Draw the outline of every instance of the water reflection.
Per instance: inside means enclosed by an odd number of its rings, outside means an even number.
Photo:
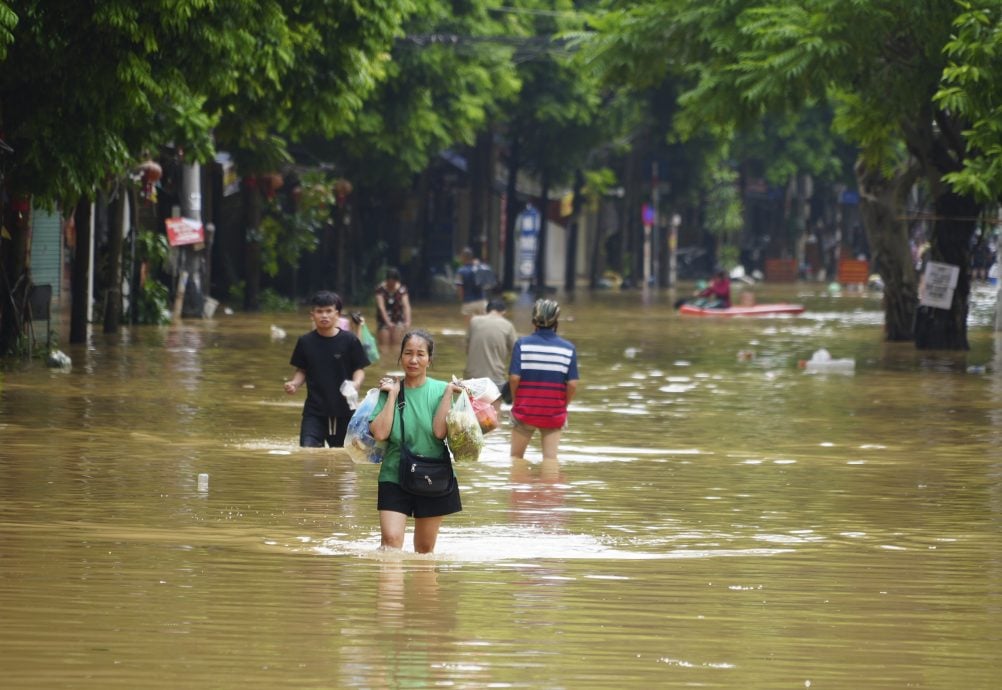
[[[506,427],[489,435],[482,461],[458,467],[466,508],[444,527],[434,557],[380,553],[375,497],[377,465],[356,465],[342,452],[296,446],[300,404],[285,397],[280,383],[288,373],[288,344],[271,339],[271,323],[295,334],[307,327],[303,314],[239,316],[166,328],[132,329],[69,352],[78,366],[60,376],[33,364],[4,374],[0,403],[0,658],[10,687],[144,688],[459,687],[806,687],[994,687],[1001,625],[995,606],[1002,596],[1002,470],[1002,346],[994,332],[973,327],[970,353],[918,353],[909,345],[882,342],[877,296],[776,293],[809,304],[803,317],[720,321],[682,318],[670,310],[671,294],[581,296],[566,303],[561,328],[579,347],[583,387],[570,412],[559,465],[534,456],[512,463]],[[463,332],[455,305],[417,305],[415,321],[438,336],[435,376],[463,370]],[[820,347],[857,362],[852,376],[810,376],[796,366]],[[529,330],[527,303],[512,311],[520,332]]]

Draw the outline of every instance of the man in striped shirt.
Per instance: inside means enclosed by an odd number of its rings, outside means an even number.
[[[560,306],[555,300],[541,299],[535,302],[532,314],[534,333],[520,338],[515,344],[509,369],[509,385],[513,399],[512,414],[513,428],[511,440],[511,457],[522,459],[536,428],[540,431],[544,459],[556,459],[561,433],[567,422],[567,408],[575,393],[579,379],[575,345],[556,335]]]

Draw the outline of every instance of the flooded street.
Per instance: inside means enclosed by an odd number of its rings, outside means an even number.
[[[764,287],[758,301],[800,301],[808,307],[801,316],[731,320],[680,316],[671,309],[675,294],[605,293],[564,300],[559,333],[577,344],[582,379],[556,467],[541,462],[537,436],[524,463],[509,460],[507,424],[489,435],[482,460],[458,467],[465,511],[445,520],[434,557],[380,553],[375,465],[356,465],[341,451],[297,448],[303,392],[289,397],[282,390],[295,337],[310,328],[307,314],[217,315],[217,319],[95,335],[89,348],[69,348],[73,370],[63,374],[36,362],[0,374],[0,665],[4,687],[97,689],[470,688],[996,688],[1002,671],[1002,341],[991,329],[995,293],[983,287],[975,297],[968,353],[920,353],[909,343],[884,343],[879,295],[828,295],[822,288]],[[433,377],[460,375],[465,361],[463,324],[457,304],[417,304],[414,322],[437,336]],[[797,366],[819,348],[856,362],[852,373],[810,374]],[[530,330],[527,300],[511,312],[520,334]],[[397,365],[386,354],[367,373],[368,384]],[[289,332],[286,340],[271,338],[272,323]]]

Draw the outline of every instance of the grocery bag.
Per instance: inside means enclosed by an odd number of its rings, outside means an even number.
[[[374,363],[378,362],[380,358],[380,354],[377,342],[375,338],[364,322],[360,326],[360,339],[367,357],[370,361],[370,363]]]
[[[448,444],[455,462],[474,461],[479,459],[480,453],[484,445],[484,436],[472,406],[471,399],[467,393],[462,392],[452,406],[446,417]]]
[[[454,378],[453,382],[462,387],[469,393],[472,399],[484,401],[488,403],[492,403],[501,397],[501,393],[496,384],[488,378],[473,378],[461,380],[457,380]]]
[[[486,434],[499,427],[499,423],[497,411],[493,404],[480,399],[472,398],[471,405],[482,432]]]
[[[380,392],[378,388],[372,388],[366,394],[350,419],[345,436],[344,447],[353,461],[357,463],[369,462],[374,463],[381,463],[385,449],[385,442],[377,442],[369,430],[369,418],[377,405]]]

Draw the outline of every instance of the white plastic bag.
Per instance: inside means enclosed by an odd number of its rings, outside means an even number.
[[[358,406],[359,402],[358,391],[351,380],[346,380],[342,382],[339,390],[342,395],[348,404],[350,409],[355,410]]]
[[[453,382],[467,390],[471,397],[474,399],[492,403],[501,397],[501,393],[496,384],[488,378],[475,378],[460,380],[454,378]]]
[[[369,429],[369,418],[377,405],[380,392],[378,388],[373,388],[368,391],[349,421],[344,443],[344,447],[354,462],[359,463],[369,462],[374,463],[381,463],[385,449],[385,443],[376,441]]]

